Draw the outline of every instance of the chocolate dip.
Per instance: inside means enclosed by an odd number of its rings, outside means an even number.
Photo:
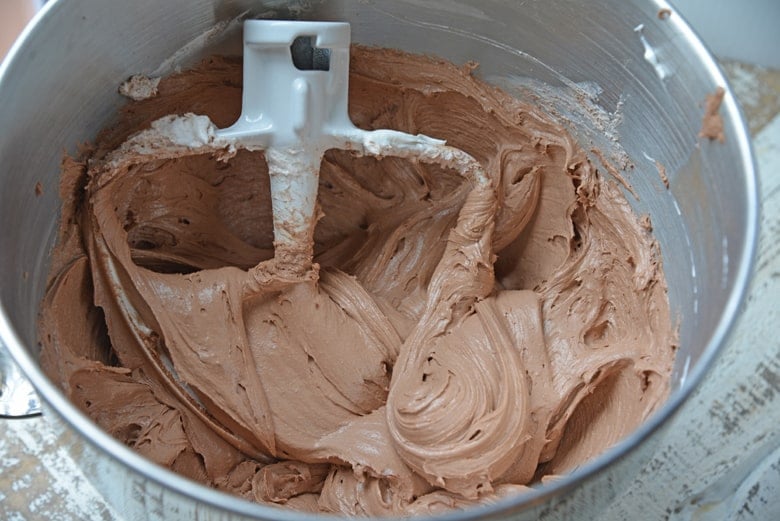
[[[354,47],[351,60],[350,116],[362,129],[389,128],[441,138],[479,159],[492,182],[478,187],[450,170],[394,158],[356,157],[345,151],[329,151],[322,165],[314,268],[299,275],[274,262],[268,174],[262,153],[239,151],[231,158],[203,155],[117,166],[109,154],[127,138],[166,114],[206,114],[220,127],[227,127],[240,115],[241,59],[217,57],[159,82],[157,96],[128,103],[112,127],[79,157],[63,160],[61,228],[41,317],[42,364],[49,375],[86,414],[112,435],[155,462],[202,483],[256,501],[303,510],[374,516],[426,514],[493,501],[575,468],[629,434],[666,398],[675,342],[658,248],[647,220],[637,219],[614,179],[598,171],[572,137],[541,110],[521,102],[471,76],[474,68],[389,50]]]

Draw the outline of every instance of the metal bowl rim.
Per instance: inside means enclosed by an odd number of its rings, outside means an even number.
[[[721,85],[726,91],[722,108],[726,113],[728,122],[741,157],[747,198],[745,235],[733,288],[721,313],[721,317],[696,365],[680,388],[671,395],[665,404],[633,433],[599,456],[559,479],[537,487],[527,493],[503,499],[492,504],[434,516],[439,521],[461,521],[510,515],[544,503],[551,498],[563,495],[597,475],[601,470],[618,462],[671,418],[702,380],[713,364],[734,326],[741,305],[745,298],[753,271],[758,241],[759,205],[757,169],[751,142],[742,112],[722,71],[704,44],[687,22],[675,11],[666,23],[674,23],[689,45],[710,77],[713,87]],[[47,403],[62,419],[91,444],[147,479],[197,502],[201,501],[224,511],[251,517],[289,521],[314,521],[329,517],[341,517],[328,514],[309,514],[252,502],[212,489],[183,477],[146,459],[103,431],[66,398],[62,393],[43,373],[8,320],[4,303],[0,301],[0,340]],[[35,16],[12,46],[0,67],[0,93],[5,82],[12,81],[7,73],[20,50],[33,36],[40,21],[51,16],[64,0],[50,0]],[[651,0],[659,9],[670,7],[662,0]]]

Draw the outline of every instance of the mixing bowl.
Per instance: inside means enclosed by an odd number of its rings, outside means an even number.
[[[38,367],[37,318],[58,221],[58,180],[61,155],[94,138],[126,100],[117,95],[117,85],[134,73],[165,74],[207,53],[239,50],[241,17],[270,17],[350,21],[355,42],[441,56],[457,63],[476,60],[480,77],[526,99],[546,98],[549,111],[567,124],[588,151],[596,149],[627,179],[638,197],[627,196],[638,214],[649,214],[661,247],[674,319],[679,323],[679,345],[669,401],[637,431],[599,457],[559,479],[488,507],[447,514],[443,518],[591,518],[627,484],[652,452],[660,429],[699,383],[721,347],[738,310],[749,277],[757,233],[757,196],[754,160],[740,112],[720,70],[688,25],[667,5],[654,1],[438,1],[403,1],[151,0],[127,2],[96,0],[51,0],[16,44],[0,71],[0,222],[4,223],[0,248],[1,286],[0,334],[5,345],[44,398],[51,421],[66,433],[63,444],[98,489],[128,519],[303,519],[311,516],[250,503],[207,488],[156,466],[105,434],[67,400]],[[705,97],[721,85],[727,89],[721,110],[726,136],[724,144],[698,137]],[[671,188],[665,188],[655,162],[665,166]]]

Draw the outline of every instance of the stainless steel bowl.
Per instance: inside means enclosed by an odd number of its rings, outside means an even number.
[[[624,173],[640,197],[631,201],[637,212],[650,214],[662,249],[672,311],[679,319],[680,346],[674,371],[672,395],[664,407],[622,443],[560,480],[486,508],[449,514],[444,518],[593,518],[651,454],[659,430],[699,383],[721,347],[738,310],[750,274],[757,233],[757,194],[755,168],[748,137],[738,106],[728,87],[722,110],[727,141],[723,144],[698,138],[705,96],[727,82],[698,38],[676,12],[663,20],[658,11],[669,6],[657,1],[469,1],[229,0],[137,0],[130,2],[95,0],[51,0],[24,34],[0,69],[0,220],[3,224],[0,247],[1,339],[48,404],[48,414],[63,430],[74,432],[67,447],[97,488],[129,519],[299,519],[312,517],[253,504],[206,488],[157,467],[110,437],[79,412],[39,370],[36,324],[60,207],[57,190],[61,154],[94,137],[124,101],[116,93],[117,85],[132,74],[161,72],[204,52],[204,47],[228,49],[239,39],[240,24],[226,23],[240,15],[351,21],[354,41],[438,55],[457,62],[477,60],[481,76],[526,98],[542,91],[588,148],[595,145],[619,159],[625,151],[635,165]],[[664,190],[653,160],[666,166],[672,189]],[[35,183],[41,183],[43,193],[36,196]]]

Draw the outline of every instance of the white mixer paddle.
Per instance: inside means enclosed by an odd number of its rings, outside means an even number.
[[[151,123],[151,128],[133,135],[118,148],[89,166],[92,202],[108,209],[107,218],[119,218],[110,214],[111,198],[101,197],[100,189],[127,174],[154,170],[166,160],[197,155],[210,155],[225,162],[241,149],[264,152],[269,172],[274,234],[274,256],[251,267],[243,275],[231,278],[220,272],[205,273],[185,279],[192,291],[179,300],[168,291],[167,281],[180,278],[161,274],[134,274],[143,281],[135,287],[155,302],[153,313],[173,313],[187,324],[187,308],[195,301],[224,317],[209,334],[215,336],[246,335],[244,324],[226,317],[242,312],[242,299],[285,289],[291,283],[317,280],[318,274],[313,258],[320,163],[325,152],[336,147],[359,155],[392,156],[439,165],[459,172],[475,185],[473,193],[495,195],[492,184],[476,159],[439,139],[389,130],[364,131],[354,126],[348,116],[348,87],[350,31],[347,23],[268,21],[246,21],[244,27],[244,65],[242,113],[235,125],[219,130],[207,116],[191,114],[165,116]],[[189,339],[211,355],[190,361],[202,368],[204,376],[192,374],[184,360],[182,333],[177,327],[156,329],[123,293],[128,275],[119,256],[131,256],[129,245],[113,252],[104,237],[92,244],[104,262],[98,267],[107,284],[116,289],[120,300],[118,310],[148,363],[147,369],[168,386],[193,413],[229,443],[245,453],[263,460],[273,445],[273,432],[261,402],[237,414],[244,418],[245,432],[240,435],[216,421],[210,412],[221,406],[233,410],[229,400],[208,406],[192,388],[202,378],[235,379],[237,373],[253,381],[258,377],[251,370],[242,372],[236,365],[252,363],[242,350],[200,339]],[[459,225],[465,242],[482,240],[481,225],[489,216],[479,212],[474,219]],[[435,282],[432,299],[460,299],[463,293],[475,292],[473,287],[452,288]],[[456,262],[467,262],[482,251],[476,243]],[[163,337],[167,350],[151,338]],[[229,297],[217,298],[212,295],[219,289]],[[181,368],[190,372],[181,377]],[[170,301],[172,310],[163,309]]]
[[[212,151],[229,158],[239,148],[264,152],[269,171],[273,216],[275,260],[276,268],[290,274],[301,274],[310,270],[313,260],[313,243],[320,164],[325,151],[333,148],[350,150],[360,155],[392,156],[436,164],[452,169],[478,184],[488,185],[489,181],[480,164],[466,152],[448,145],[442,140],[390,130],[362,131],[352,123],[348,114],[348,93],[350,38],[349,23],[333,22],[250,20],[244,23],[243,92],[241,117],[231,127],[218,130],[207,117],[190,114],[163,118],[153,123],[152,128],[133,137],[115,152],[114,164],[135,161],[153,153],[157,158],[176,157]]]

